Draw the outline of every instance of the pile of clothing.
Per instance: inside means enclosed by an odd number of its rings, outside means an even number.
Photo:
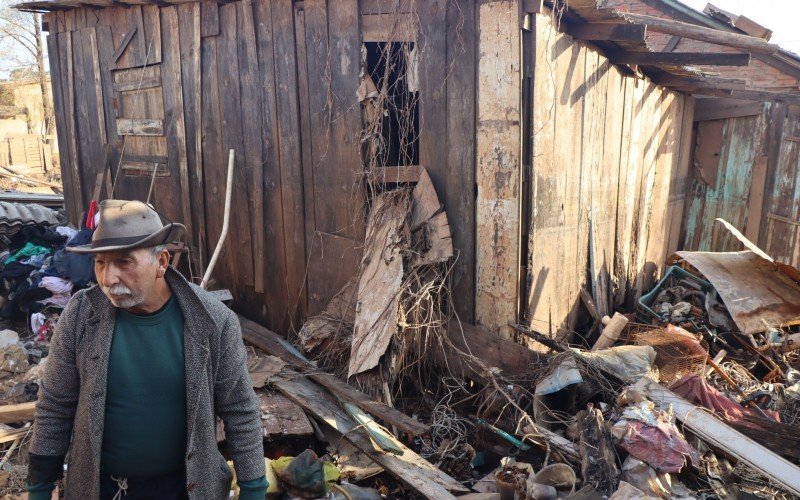
[[[7,249],[0,253],[0,291],[5,299],[0,312],[0,317],[6,320],[14,320],[50,309],[60,310],[65,307],[74,291],[88,286],[94,281],[93,260],[92,255],[80,255],[65,251],[65,247],[85,244],[91,241],[93,230],[85,228],[79,231],[67,226],[53,226],[36,225],[25,227],[6,242]],[[40,315],[35,322],[43,323]]]

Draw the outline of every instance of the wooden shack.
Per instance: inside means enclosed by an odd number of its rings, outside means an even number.
[[[602,315],[645,292],[660,273],[666,256],[680,247],[692,152],[695,91],[701,87],[725,93],[723,83],[688,71],[685,64],[750,65],[750,51],[766,52],[770,44],[758,37],[738,35],[731,53],[658,55],[647,44],[648,23],[619,14],[632,6],[604,0],[539,1],[519,0],[239,0],[231,2],[168,0],[43,0],[21,4],[23,9],[44,11],[69,218],[76,223],[92,198],[148,198],[167,219],[183,221],[189,229],[188,241],[195,264],[201,269],[221,230],[227,150],[236,150],[232,230],[215,277],[216,286],[232,290],[238,311],[281,332],[289,330],[322,307],[357,270],[371,193],[397,183],[412,182],[422,166],[430,175],[447,212],[457,257],[452,276],[452,295],[460,318],[510,334],[508,322],[521,321],[551,335],[574,328],[580,319],[582,289],[589,292]],[[748,89],[748,97],[770,100],[784,94]]]

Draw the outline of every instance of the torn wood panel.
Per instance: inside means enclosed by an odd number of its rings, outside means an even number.
[[[515,321],[518,315],[520,210],[521,167],[520,120],[520,30],[509,30],[508,26],[518,26],[519,6],[515,0],[479,4],[479,25],[480,29],[478,71],[477,150],[477,174],[476,227],[477,263],[476,318],[478,323],[510,335],[509,321]]]
[[[290,399],[305,408],[322,421],[337,430],[348,441],[366,453],[370,458],[403,483],[428,498],[445,499],[454,498],[450,492],[465,492],[469,490],[409,449],[405,448],[402,455],[386,453],[375,448],[366,431],[359,426],[332,396],[306,378],[298,374],[287,372],[287,378],[274,381],[274,386]]]
[[[244,340],[272,355],[277,356],[296,368],[308,371],[307,376],[341,398],[357,405],[365,411],[382,420],[385,424],[394,426],[414,436],[420,435],[428,431],[428,427],[422,423],[389,406],[374,400],[331,374],[321,372],[286,341],[273,332],[258,324],[239,315]]]
[[[382,194],[376,199],[369,217],[364,254],[357,292],[358,302],[349,363],[348,378],[375,367],[385,352],[397,328],[398,311],[403,274],[402,247],[407,239],[404,230],[410,202],[408,191],[402,190]]]
[[[280,436],[313,436],[314,428],[302,408],[278,392],[272,390],[258,393],[264,437],[268,439],[274,439]]]
[[[426,170],[422,169],[420,173],[419,180],[412,192],[410,227],[414,257],[410,263],[413,267],[445,261],[453,256],[453,244],[447,214],[442,211],[442,206],[432,182]]]
[[[286,365],[286,362],[275,356],[268,355],[261,357],[248,358],[248,373],[250,376],[253,388],[261,388],[268,383],[271,378],[280,372],[282,368]]]
[[[702,440],[726,452],[772,480],[777,484],[796,495],[800,495],[800,468],[735,430],[708,412],[700,410],[696,406],[656,383],[643,378],[631,387],[646,396],[664,410],[671,409],[684,425]]]

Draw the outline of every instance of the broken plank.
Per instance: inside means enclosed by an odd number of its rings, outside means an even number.
[[[780,48],[777,44],[771,44],[762,39],[695,25],[663,18],[639,14],[617,11],[616,14],[633,23],[647,25],[648,31],[680,36],[687,38],[746,50],[753,53],[768,55],[776,54]]]
[[[258,396],[262,417],[262,425],[265,438],[274,438],[278,436],[309,436],[314,434],[314,428],[302,408],[277,391],[271,391],[265,392],[259,392]]]
[[[564,24],[564,31],[576,40],[597,41],[645,41],[647,34],[646,26],[640,25],[624,24],[602,23],[582,23],[568,25]]]
[[[742,461],[777,484],[796,495],[800,495],[800,468],[774,453],[770,450],[742,434],[711,414],[701,409],[655,382],[643,378],[631,387],[646,396],[664,410],[671,407],[678,419],[690,430],[702,440]]]
[[[389,454],[375,448],[367,432],[358,425],[333,397],[307,378],[295,373],[287,372],[287,378],[278,378],[272,384],[287,397],[327,424],[335,428],[348,441],[363,451],[374,461],[399,480],[419,493],[429,498],[440,499],[454,498],[450,491],[465,492],[469,490],[409,449],[404,447],[402,455]]]
[[[333,375],[319,371],[313,364],[304,358],[277,334],[254,322],[239,316],[244,340],[272,355],[280,358],[289,364],[297,368],[309,371],[308,377],[323,386],[343,399],[352,403],[386,423],[414,436],[420,435],[428,431],[428,427],[424,424],[385,404],[375,401],[365,394],[359,391]]]
[[[415,183],[419,181],[421,173],[424,169],[420,166],[415,165],[413,166],[390,166],[378,168],[374,171],[377,177],[377,182],[384,184],[391,183]]]
[[[21,422],[33,420],[35,412],[36,402],[34,401],[25,403],[0,406],[0,423],[4,424]]]
[[[163,120],[149,119],[139,119],[117,118],[116,122],[118,135],[131,136],[164,136]]]

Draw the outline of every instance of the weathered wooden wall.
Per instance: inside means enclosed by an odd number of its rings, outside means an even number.
[[[686,213],[683,232],[683,247],[688,250],[713,251],[732,251],[742,249],[741,244],[722,227],[713,221],[717,218],[725,219],[777,260],[800,266],[800,121],[800,109],[782,104],[758,104],[745,106],[722,99],[711,99],[698,105],[690,198]]]
[[[155,168],[154,206],[166,217],[187,224],[189,242],[204,261],[214,247],[221,228],[228,149],[237,152],[231,232],[214,276],[218,286],[232,290],[238,310],[278,331],[290,330],[305,316],[319,311],[354,273],[360,262],[366,203],[360,152],[361,115],[357,97],[363,31],[385,28],[399,3],[389,0],[242,0],[226,3],[205,0],[169,6],[156,4],[72,9],[47,14],[48,41],[63,174],[70,220],[76,223],[108,171],[114,180],[113,197],[145,200]],[[458,258],[453,274],[454,298],[460,317],[473,321],[475,294],[475,200],[476,6],[469,0],[399,2],[401,11],[414,19],[419,57],[419,156],[447,209]],[[110,197],[110,190],[102,188],[100,198]]]
[[[582,287],[591,292],[601,313],[609,313],[626,301],[631,301],[649,288],[662,270],[665,257],[678,247],[689,160],[694,99],[622,73],[596,51],[557,31],[556,20],[546,13],[535,16],[535,65],[532,106],[533,157],[530,187],[532,203],[528,231],[527,294],[526,317],[534,329],[555,334],[573,329],[581,310],[579,294]]]

